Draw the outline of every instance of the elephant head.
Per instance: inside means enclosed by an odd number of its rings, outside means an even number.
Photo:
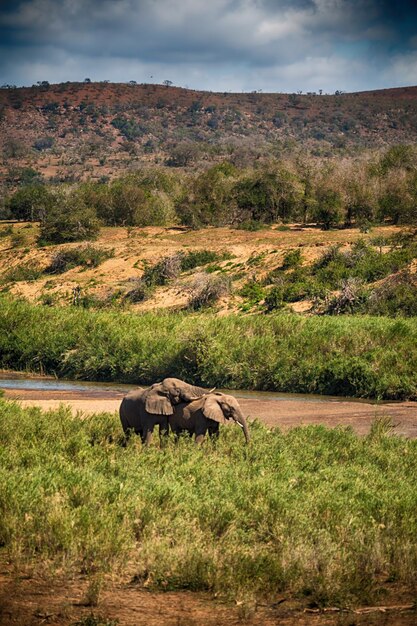
[[[198,400],[184,408],[184,418],[190,417],[192,411],[201,410],[204,416],[208,419],[224,424],[232,420],[242,428],[247,443],[249,443],[250,438],[247,423],[245,418],[236,399],[232,396],[218,392],[214,393],[209,392]]]
[[[200,398],[209,392],[205,389],[191,385],[179,379],[173,378],[165,378],[162,382],[153,384],[146,392],[145,408],[147,412],[151,414],[168,415],[173,415],[173,405],[183,402],[190,402]]]

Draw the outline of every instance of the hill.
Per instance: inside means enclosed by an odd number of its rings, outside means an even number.
[[[157,163],[177,167],[192,167],[227,157],[240,166],[264,156],[278,156],[299,150],[321,157],[357,154],[358,150],[375,149],[399,143],[411,143],[417,141],[417,87],[331,95],[306,94],[218,93],[196,91],[170,86],[149,84],[67,83],[52,85],[46,83],[28,88],[0,88],[0,147],[3,157],[1,172],[4,183],[18,182],[22,168],[32,167],[48,179],[59,182],[92,178],[105,179],[144,163]]]

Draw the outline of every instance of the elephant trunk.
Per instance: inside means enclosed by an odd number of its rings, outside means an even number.
[[[240,413],[236,421],[242,427],[244,434],[247,445],[250,441],[250,437],[246,419],[245,418],[241,412]]]
[[[181,397],[183,401],[190,402],[200,398],[208,393],[206,389],[196,386],[191,385],[187,385],[186,389],[181,390]]]

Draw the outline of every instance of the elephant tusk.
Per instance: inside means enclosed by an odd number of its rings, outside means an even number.
[[[213,393],[216,389],[216,387],[215,387],[211,389],[206,393]]]
[[[236,422],[243,430],[244,427],[242,423],[236,420]]]

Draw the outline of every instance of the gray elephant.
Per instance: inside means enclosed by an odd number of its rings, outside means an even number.
[[[178,436],[180,433],[185,431],[195,435],[195,440],[196,444],[203,443],[207,431],[210,436],[217,437],[219,432],[219,426],[232,420],[242,428],[247,443],[249,443],[249,433],[247,423],[237,401],[233,396],[217,392],[213,393],[209,392],[199,399],[188,403],[180,403],[174,407],[174,411],[168,418],[169,425],[172,431]]]
[[[166,378],[162,382],[153,384],[150,388],[132,390],[123,398],[119,411],[121,422],[126,438],[133,432],[141,436],[142,442],[148,445],[151,440],[154,427],[158,425],[161,438],[169,433],[168,418],[174,411],[174,406],[181,402],[189,402],[201,397],[208,392],[202,388],[194,386],[175,378]]]

